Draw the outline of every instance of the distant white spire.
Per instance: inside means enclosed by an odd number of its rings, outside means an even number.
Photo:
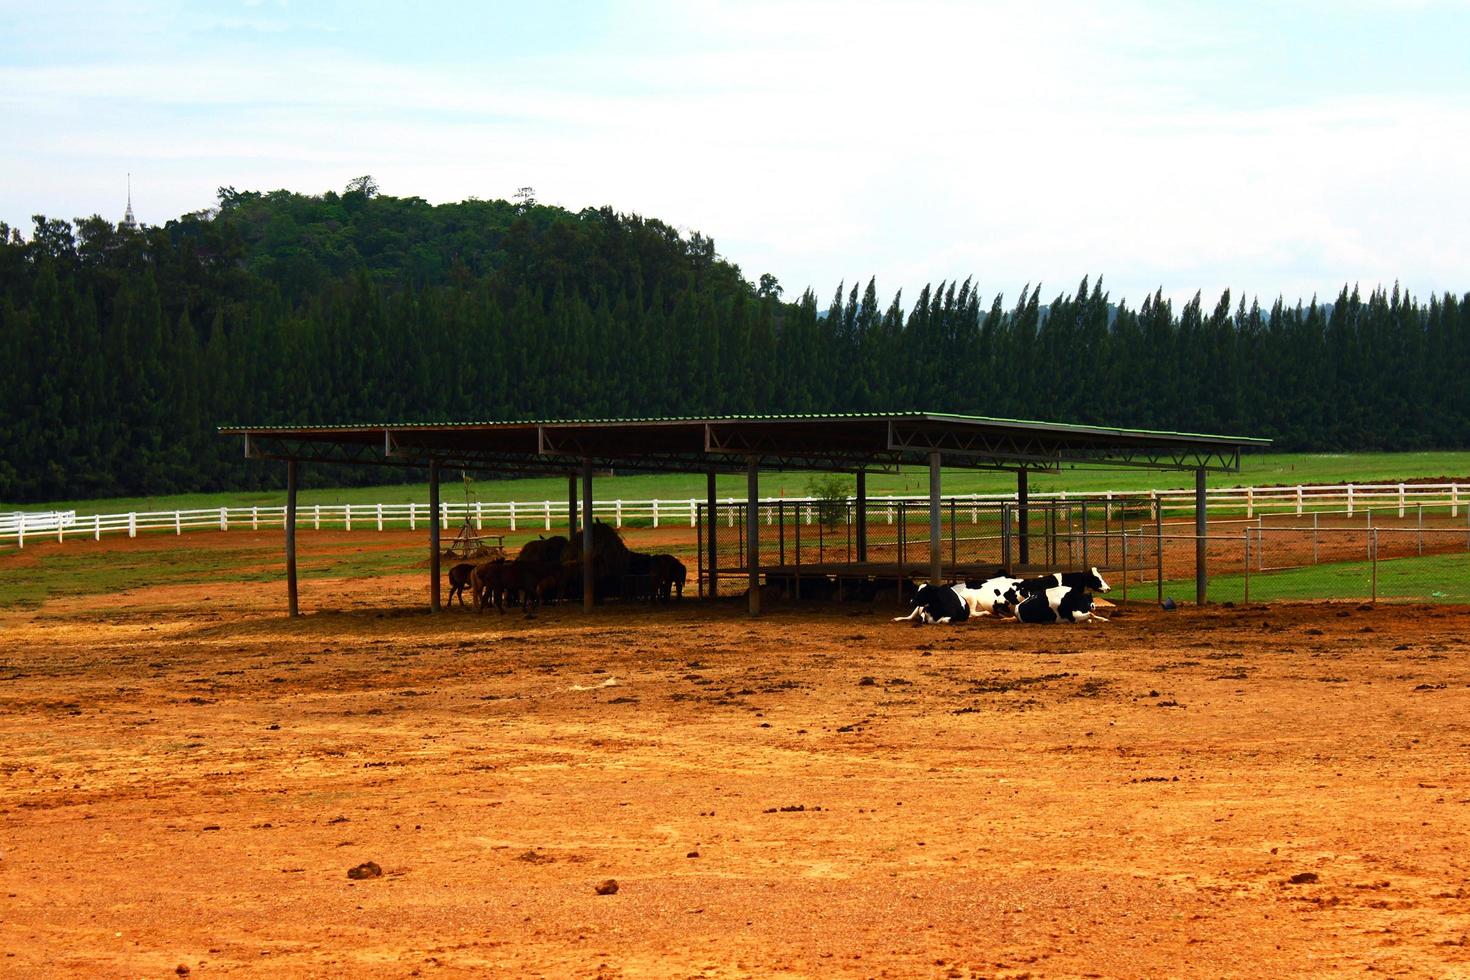
[[[127,208],[121,226],[131,229],[136,229],[137,225],[134,214],[131,202],[131,175],[129,171],[128,178]]]

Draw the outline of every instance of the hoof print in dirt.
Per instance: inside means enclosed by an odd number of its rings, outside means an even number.
[[[552,863],[556,860],[553,856],[541,853],[531,849],[517,856],[516,860],[534,864],[547,864]]]
[[[1288,884],[1309,884],[1316,883],[1320,880],[1318,874],[1313,872],[1303,872],[1291,876],[1288,880]]]
[[[597,895],[603,896],[616,894],[619,889],[618,883],[613,879],[607,879],[595,885],[595,891]]]
[[[354,880],[366,880],[381,877],[383,873],[382,869],[376,862],[368,861],[352,868],[347,871],[347,878]]]

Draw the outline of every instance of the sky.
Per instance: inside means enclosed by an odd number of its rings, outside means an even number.
[[[885,305],[900,287],[909,303],[924,283],[973,276],[986,299],[1041,281],[1045,300],[1101,274],[1111,298],[1136,304],[1156,289],[1181,302],[1192,295],[1331,300],[1344,284],[1403,286],[1417,294],[1470,291],[1470,1],[1458,0],[1296,0],[1213,2],[944,0],[811,2],[401,3],[220,0],[0,1],[0,220],[29,232],[32,215],[122,218],[129,178],[137,220],[151,225],[215,205],[217,187],[321,193],[368,173],[385,193],[440,202],[511,197],[521,185],[570,210],[607,205],[708,235],[751,282],[770,272],[792,298],[811,286],[824,306],[839,284],[876,278]]]

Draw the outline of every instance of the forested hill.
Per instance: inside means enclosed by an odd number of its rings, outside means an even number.
[[[478,200],[442,205],[381,195],[365,177],[339,195],[220,191],[218,208],[151,227],[123,228],[96,217],[71,223],[40,218],[28,235],[0,226],[0,501],[21,501],[279,484],[279,468],[242,461],[238,442],[215,435],[218,424],[496,419],[754,412],[918,409],[1275,437],[1281,449],[1464,448],[1470,444],[1470,295],[1413,299],[1398,292],[1343,290],[1330,306],[1195,300],[1176,309],[1159,294],[1113,309],[1100,281],[1044,300],[1040,287],[986,301],[968,278],[881,302],[875,282],[839,289],[824,309],[810,290],[788,303],[772,276],[754,283],[716,253],[713,240],[634,215]],[[315,475],[383,479],[382,471]]]

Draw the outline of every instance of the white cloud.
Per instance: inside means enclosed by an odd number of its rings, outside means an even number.
[[[629,10],[633,24],[600,48],[553,56],[533,52],[472,63],[397,64],[350,50],[231,48],[170,58],[0,66],[0,111],[10,152],[0,162],[0,218],[16,224],[35,209],[63,215],[118,211],[122,171],[132,170],[139,215],[152,222],[211,204],[216,185],[320,191],[372,172],[387,192],[441,200],[509,195],[521,183],[572,209],[606,203],[709,233],[750,278],[770,270],[794,293],[811,284],[824,302],[838,282],[877,275],[886,300],[900,285],[911,299],[923,281],[976,275],[985,295],[1045,279],[1048,294],[1102,272],[1113,294],[1136,301],[1159,285],[1176,298],[1232,286],[1237,293],[1334,294],[1342,281],[1389,282],[1398,277],[1415,289],[1464,289],[1470,209],[1461,179],[1470,161],[1465,91],[1291,99],[1288,93],[1267,106],[1232,98],[1221,82],[1249,62],[1249,51],[1211,41],[1199,23],[1145,4],[932,3],[660,5]]]

